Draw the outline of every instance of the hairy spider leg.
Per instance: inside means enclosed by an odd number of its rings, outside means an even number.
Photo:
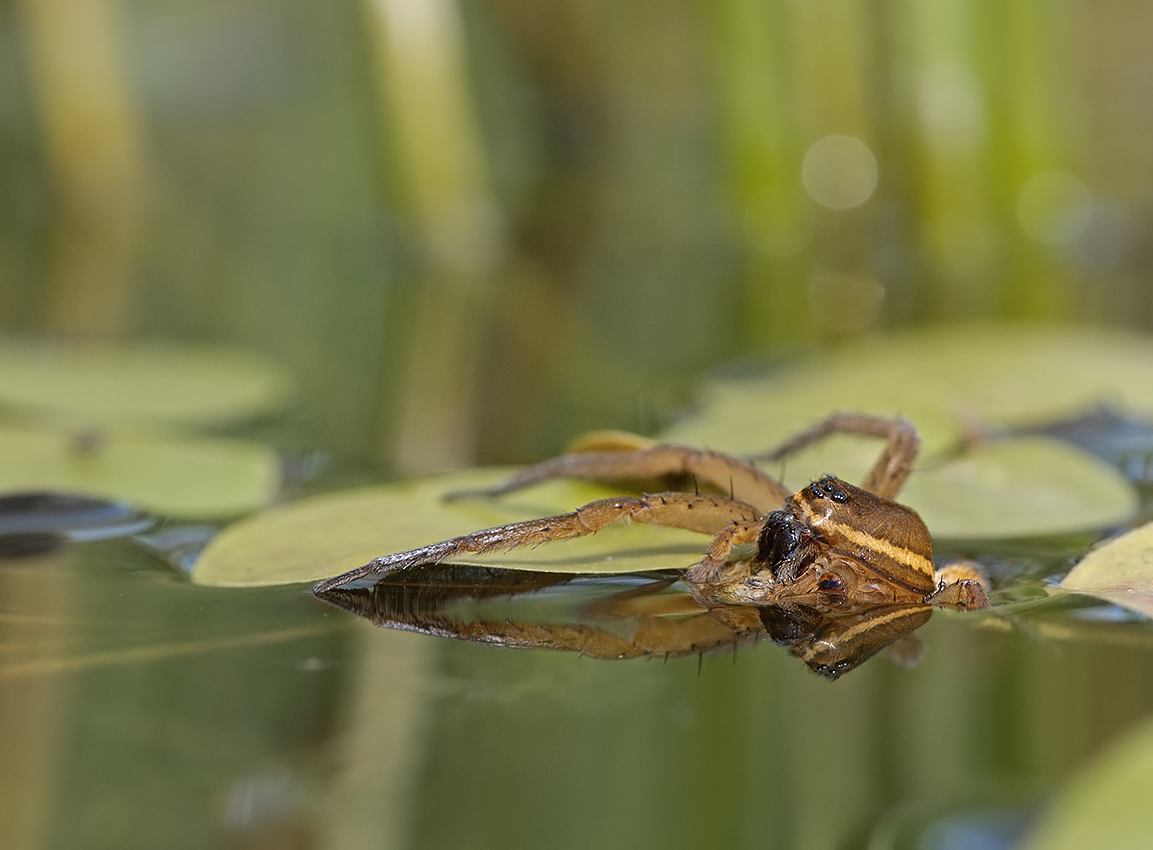
[[[539,623],[530,621],[484,620],[459,621],[432,606],[426,609],[418,602],[410,606],[403,584],[378,584],[372,588],[335,588],[322,595],[326,601],[364,616],[378,624],[394,628],[500,646],[568,650],[599,659],[623,659],[639,657],[675,657],[707,651],[757,640],[765,632],[763,622],[755,609],[729,606],[719,609],[704,607],[685,594],[661,594],[678,579],[675,575],[668,575],[581,606],[580,617],[598,621],[628,619],[631,626],[622,635],[619,628],[607,629],[588,622]],[[398,605],[393,600],[399,591],[406,603]]]
[[[812,444],[835,434],[844,434],[887,439],[885,447],[860,487],[874,494],[890,500],[896,497],[911,472],[921,446],[919,434],[911,422],[902,416],[885,417],[862,413],[836,412],[768,452],[756,455],[751,459],[764,462],[781,460]]]
[[[984,579],[977,579],[958,579],[941,587],[935,592],[926,598],[925,602],[933,606],[963,610],[972,610],[985,608],[990,605]]]
[[[724,453],[659,443],[646,448],[631,450],[594,451],[566,454],[527,468],[501,483],[489,488],[450,494],[449,498],[473,497],[495,497],[554,479],[565,478],[599,481],[608,480],[646,480],[673,474],[688,476],[711,484],[724,492],[731,493],[732,499],[754,506],[762,513],[780,509],[792,492],[752,463]]]
[[[373,574],[381,576],[419,564],[437,563],[460,554],[479,554],[586,536],[624,519],[715,535],[732,524],[757,521],[759,514],[753,506],[737,500],[676,492],[668,492],[638,497],[613,497],[592,502],[570,513],[496,527],[372,560],[363,566],[320,582],[314,586],[313,592],[319,594],[338,586]]]
[[[720,648],[754,642],[764,630],[758,618],[750,628],[740,629],[719,621],[707,610],[702,609],[688,617],[669,618],[642,614],[637,619],[635,630],[630,637],[621,637],[608,630],[597,627],[563,625],[558,629],[550,624],[535,627],[549,639],[548,648],[573,649],[586,656],[605,659],[651,656],[659,654],[666,658],[709,652]]]
[[[971,561],[957,561],[935,572],[938,590],[925,600],[934,605],[965,610],[988,607],[988,602],[989,581],[977,563]]]
[[[756,553],[757,542],[764,525],[764,518],[740,520],[727,525],[716,534],[703,558],[687,570],[685,577],[691,583],[700,585],[717,583],[725,580],[724,572],[733,554],[745,562]],[[740,569],[748,570],[747,564]]]

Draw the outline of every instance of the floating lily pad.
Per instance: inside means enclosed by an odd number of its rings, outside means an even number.
[[[1153,366],[1153,341],[1149,337],[1108,330],[1052,328],[1031,329],[1014,326],[997,326],[925,331],[900,339],[923,381],[939,383],[967,407],[988,421],[1006,424],[1045,422],[1080,414],[1090,407],[1105,404],[1153,416],[1153,383],[1148,379]],[[884,355],[880,345],[875,355]]]
[[[946,463],[929,465],[914,472],[899,499],[919,512],[935,538],[953,540],[1018,538],[1062,534],[1101,528],[1127,521],[1137,509],[1137,496],[1123,475],[1073,446],[1043,438],[1022,438],[987,444]]]
[[[1153,617],[1153,522],[1133,530],[1091,551],[1069,573],[1061,583],[1063,589],[1090,594],[1111,602]]]
[[[714,381],[705,387],[701,415],[670,432],[674,435],[687,434],[694,442],[709,441],[714,434],[731,450],[754,452],[767,448],[834,409],[851,409],[886,414],[901,413],[918,423],[930,452],[974,421],[1000,424],[1033,424],[1073,416],[1102,403],[1153,416],[1153,339],[1114,331],[1009,326],[961,326],[928,329],[847,346],[827,355],[809,357],[802,363],[767,377]]]
[[[956,457],[967,430],[989,425],[1034,424],[1072,415],[1104,402],[1140,412],[1153,412],[1153,343],[1146,338],[1114,333],[983,326],[928,330],[855,345],[764,378],[717,380],[705,386],[698,414],[659,435],[664,440],[749,455],[771,448],[839,409],[889,416],[903,414],[917,425],[924,443],[920,464],[900,499],[921,512],[934,535],[953,539],[985,539],[1065,533],[1104,527],[1127,519],[1136,508],[1136,495],[1119,474],[1083,451],[1056,443],[1021,438],[981,445]],[[836,436],[765,468],[794,490],[821,474],[832,473],[852,481],[862,479],[880,452],[880,440]]]
[[[0,494],[43,489],[127,501],[138,508],[163,515],[191,519],[235,516],[270,504],[279,489],[279,463],[275,452],[261,445],[241,440],[218,438],[195,438],[117,431],[54,432],[0,425]]]
[[[8,341],[0,342],[0,404],[24,412],[87,425],[144,421],[201,424],[225,424],[281,409],[292,392],[292,382],[284,371],[266,359],[247,353],[227,349],[154,344],[125,347],[68,346]]]
[[[857,373],[833,360],[822,360],[820,367],[793,368],[771,378],[705,385],[697,413],[658,435],[663,441],[717,449],[741,455],[760,454],[791,438],[836,410],[872,413],[884,416],[903,415],[916,423],[928,454],[951,448],[961,437],[961,423],[948,399],[938,388],[925,388],[904,394],[890,390],[893,384],[903,381],[903,364],[881,362],[871,369]],[[879,442],[867,441],[875,456]]]
[[[482,499],[443,500],[444,493],[490,485],[508,475],[510,470],[481,469],[467,471],[318,496],[269,511],[230,526],[210,543],[192,569],[192,579],[201,584],[239,586],[313,581],[355,568],[374,558],[497,525],[567,512],[591,501],[615,494],[611,489],[579,482],[554,482],[496,500]],[[515,551],[451,559],[455,562],[551,571],[617,573],[690,566],[704,553],[710,539],[702,534],[637,524],[612,526],[586,538]]]
[[[1089,847],[1104,847],[1113,850],[1141,850],[1148,847],[1153,830],[1153,812],[1147,802],[1149,788],[1153,786],[1153,723],[1147,721],[1109,747],[1105,753],[1077,775],[1050,805],[1031,834],[1021,845],[1028,850],[1078,850]]]

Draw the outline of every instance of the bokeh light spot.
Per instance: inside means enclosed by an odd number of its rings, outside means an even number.
[[[820,204],[833,209],[847,209],[864,203],[872,194],[877,184],[877,160],[869,147],[856,137],[844,135],[830,135],[819,140],[808,148],[802,166],[802,182],[809,195]]]
[[[985,111],[977,79],[969,66],[957,63],[935,65],[928,69],[920,83],[918,94],[918,106],[923,126],[931,145],[945,153],[957,155],[973,152],[985,137]]]

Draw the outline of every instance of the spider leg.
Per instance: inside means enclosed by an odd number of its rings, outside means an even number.
[[[797,435],[769,452],[755,456],[757,461],[773,461],[780,460],[820,440],[837,433],[887,439],[887,444],[860,487],[885,499],[893,499],[900,490],[911,471],[921,445],[920,438],[913,424],[902,416],[886,417],[860,413],[837,412]]]
[[[934,577],[938,584],[950,584],[964,580],[972,581],[982,585],[987,591],[989,587],[989,582],[984,572],[976,562],[968,560],[962,560],[950,563],[941,569],[936,571]]]
[[[572,478],[586,480],[646,480],[673,474],[690,476],[713,485],[737,500],[755,506],[763,513],[780,508],[791,494],[784,486],[749,462],[727,454],[681,446],[657,443],[644,448],[629,450],[591,451],[566,454],[530,467],[491,488],[450,494],[449,499],[470,496],[496,497],[556,478]]]
[[[971,610],[985,608],[990,604],[984,586],[978,581],[967,579],[961,579],[945,585],[926,598],[925,602],[930,605],[961,610]]]
[[[727,565],[732,562],[748,562],[756,555],[759,536],[764,526],[763,519],[744,519],[729,524],[716,534],[705,556],[687,571],[685,577],[690,583],[701,585],[735,580],[732,575],[724,576]]]
[[[452,600],[471,597],[469,584],[444,586],[443,592],[428,597],[420,592],[420,585],[408,585],[402,576],[367,587],[338,587],[321,595],[323,600],[381,626],[499,646],[566,650],[601,659],[621,659],[647,656],[676,657],[753,641],[764,633],[764,626],[756,610],[728,606],[722,610],[703,607],[686,594],[659,594],[676,579],[668,576],[582,607],[576,622],[541,623],[534,620],[491,619],[456,616],[451,607]],[[522,588],[507,587],[510,596],[536,592],[542,584],[529,582]],[[629,618],[630,624],[616,624],[610,630],[598,624],[603,621]],[[571,576],[558,575],[563,585]]]
[[[698,607],[698,612],[691,616],[668,619],[646,615],[640,615],[636,632],[630,637],[623,637],[603,628],[581,623],[546,624],[510,621],[483,621],[460,623],[419,615],[393,619],[381,624],[413,631],[505,647],[547,649],[575,651],[586,657],[608,660],[651,656],[678,657],[712,650],[756,639],[758,631],[751,629],[743,631],[727,627]]]
[[[320,582],[314,586],[313,592],[319,594],[343,584],[373,574],[384,575],[419,564],[437,563],[460,554],[478,554],[582,537],[625,519],[645,523],[679,528],[714,535],[730,524],[756,520],[758,511],[750,505],[731,499],[674,492],[636,497],[615,497],[592,502],[570,513],[496,527],[372,560],[363,566]]]
[[[989,583],[984,573],[974,561],[958,561],[936,571],[935,578],[938,584],[938,590],[929,596],[925,601],[930,604],[938,606],[966,610],[988,607],[989,603],[988,597]]]

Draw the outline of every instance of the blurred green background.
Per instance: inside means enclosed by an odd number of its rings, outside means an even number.
[[[941,320],[991,318],[1153,325],[1153,296],[1147,287],[1153,134],[1148,102],[1153,10],[1141,2],[952,2],[948,0],[639,2],[620,4],[567,0],[366,0],[359,2],[21,0],[0,13],[0,327],[76,338],[226,340],[275,356],[299,374],[314,438],[354,459],[405,472],[483,461],[521,461],[546,455],[583,428],[615,425],[652,432],[686,401],[690,378],[713,363],[754,353],[802,354],[873,330]]]
[[[1153,5],[1135,0],[715,0],[711,2],[547,0],[18,0],[0,5],[0,332],[79,342],[157,340],[238,345],[282,362],[301,382],[300,405],[285,417],[293,446],[324,449],[348,467],[402,475],[464,464],[538,460],[589,427],[658,431],[687,406],[700,372],[732,359],[800,358],[880,330],[979,319],[1153,329],[1153,109]],[[879,663],[832,687],[768,645],[731,663],[610,666],[561,655],[506,653],[364,629],[320,611],[296,588],[234,592],[194,587],[125,541],[78,548],[45,565],[1,569],[0,814],[15,847],[220,847],[549,846],[1007,847],[1041,799],[1152,710],[1149,627],[1111,609],[1115,622],[1054,618],[977,628],[939,617],[925,630],[931,653],[915,672]],[[973,844],[951,844],[941,813],[961,809]],[[1035,555],[1053,573],[1070,556]]]

